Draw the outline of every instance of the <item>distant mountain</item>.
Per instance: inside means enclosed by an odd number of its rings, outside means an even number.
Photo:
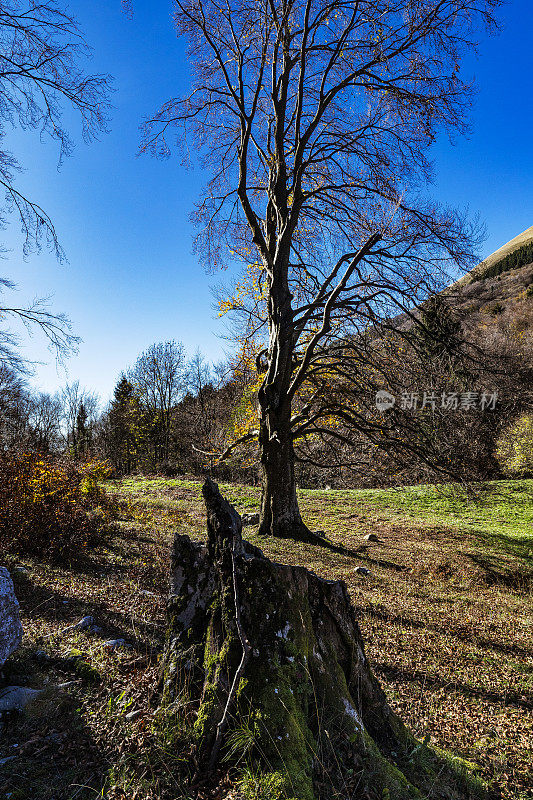
[[[497,275],[499,266],[503,267],[501,273],[533,263],[533,226],[532,226],[505,244],[485,259],[467,274],[453,284],[451,288],[456,289],[463,285],[472,283],[488,277],[493,277]],[[514,256],[517,262],[514,266],[511,264]]]

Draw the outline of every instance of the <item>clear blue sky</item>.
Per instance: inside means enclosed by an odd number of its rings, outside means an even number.
[[[136,158],[141,120],[169,97],[186,90],[188,75],[183,43],[177,40],[170,18],[171,3],[166,0],[135,0],[135,15],[130,22],[121,12],[120,0],[71,0],[70,10],[78,19],[94,51],[91,71],[108,72],[116,78],[110,133],[88,147],[82,143],[74,116],[69,124],[78,146],[57,172],[57,151],[34,134],[18,133],[9,141],[25,169],[18,186],[45,208],[53,220],[70,263],[61,265],[46,251],[23,262],[16,222],[2,236],[10,250],[0,272],[18,283],[17,303],[28,302],[34,297],[53,295],[53,310],[67,312],[83,342],[78,356],[69,360],[69,376],[108,399],[121,370],[133,363],[138,354],[153,342],[174,338],[182,341],[191,355],[199,347],[211,361],[222,357],[225,344],[217,335],[223,330],[213,311],[209,285],[220,278],[205,275],[192,252],[193,227],[188,219],[203,182],[201,173],[181,168],[178,157],[162,162],[146,157]],[[480,90],[472,110],[473,132],[469,140],[460,140],[453,146],[441,138],[434,148],[436,175],[434,195],[441,200],[477,212],[486,225],[488,235],[483,254],[488,254],[533,223],[532,71],[533,35],[533,8],[530,0],[511,0],[502,10],[503,34],[482,40],[480,58],[466,62],[466,70],[475,75]],[[66,380],[36,336],[26,344],[25,354],[49,362],[37,369],[33,384],[43,390],[54,391]]]

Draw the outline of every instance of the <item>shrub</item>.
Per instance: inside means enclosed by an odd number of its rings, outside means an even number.
[[[111,508],[98,482],[107,476],[104,462],[94,462],[78,467],[69,462],[58,462],[33,453],[1,453],[0,458],[0,551],[31,555],[50,560],[57,560],[77,554],[101,541],[110,524]]]
[[[159,469],[159,473],[168,478],[173,478],[179,475],[181,471],[178,466],[177,463],[170,460],[165,460],[160,464]]]
[[[504,472],[516,476],[527,476],[533,473],[533,414],[524,414],[509,427],[500,438],[497,448],[496,455]]]

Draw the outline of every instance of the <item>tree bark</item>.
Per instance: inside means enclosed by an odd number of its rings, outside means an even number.
[[[309,532],[302,520],[297,499],[294,462],[294,455],[291,432],[284,421],[277,423],[271,421],[274,414],[270,414],[270,419],[263,421],[260,426],[261,466],[261,502],[259,535],[270,535],[283,538],[306,539]]]
[[[311,531],[303,521],[300,512],[297,494],[295,471],[295,458],[290,420],[290,404],[287,400],[286,407],[281,415],[267,409],[260,424],[259,439],[261,454],[261,500],[259,534],[292,539],[298,541],[326,546],[339,550],[321,534]]]
[[[189,723],[196,746],[196,773],[213,776],[217,764],[232,770],[236,780],[247,763],[260,784],[278,786],[274,796],[300,800],[330,800],[341,797],[401,800],[473,797],[465,782],[441,756],[416,740],[391,710],[381,687],[370,668],[355,614],[344,582],[323,580],[305,568],[270,562],[259,549],[242,540],[240,517],[209,478],[202,487],[207,509],[208,544],[194,543],[186,536],[176,534],[172,558],[168,633],[162,671],[163,707],[196,709]]]
[[[297,498],[295,474],[295,461],[291,425],[291,401],[288,393],[292,376],[294,352],[294,338],[292,298],[286,277],[287,267],[278,263],[274,270],[269,300],[270,345],[268,355],[268,366],[262,386],[258,393],[258,401],[260,418],[259,435],[262,494],[259,533],[284,538],[290,538],[301,541],[315,541],[316,537],[302,521]]]

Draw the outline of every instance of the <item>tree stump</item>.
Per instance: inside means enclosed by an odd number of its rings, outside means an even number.
[[[390,709],[384,693],[367,660],[359,627],[344,582],[323,580],[305,568],[276,563],[265,557],[260,549],[241,539],[241,518],[209,478],[202,487],[207,509],[208,540],[206,545],[193,542],[187,536],[176,534],[172,552],[171,591],[168,605],[169,625],[161,682],[164,705],[184,695],[197,705],[193,728],[199,771],[207,775],[219,763],[253,764],[278,787],[271,797],[317,800],[324,798],[356,798],[471,797],[468,779],[424,744],[418,742]]]

